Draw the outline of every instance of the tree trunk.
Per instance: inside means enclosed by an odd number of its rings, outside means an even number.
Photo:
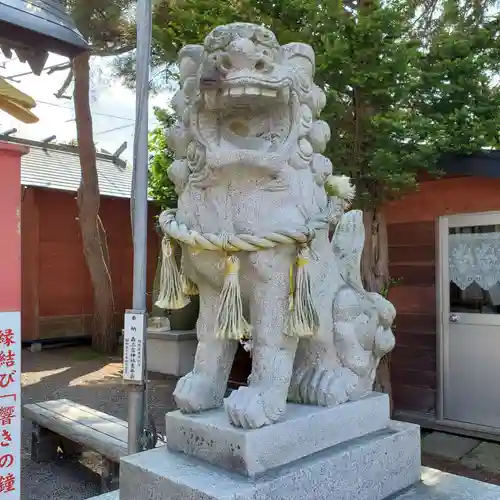
[[[101,353],[111,354],[115,352],[117,345],[117,337],[114,328],[114,304],[112,283],[109,265],[109,256],[105,231],[99,216],[100,198],[96,160],[96,152],[93,137],[92,120],[89,101],[89,90],[90,68],[89,64],[90,54],[85,53],[73,58],[73,69],[75,78],[74,89],[74,99],[77,134],[81,171],[81,180],[77,195],[77,200],[79,211],[79,219],[83,243],[83,251],[92,282],[94,303],[93,314],[92,348]]]
[[[362,259],[362,276],[365,287],[368,291],[380,293],[388,283],[389,277],[388,251],[387,230],[384,214],[380,210],[364,211],[364,222],[366,234],[365,243]]]
[[[363,280],[366,290],[373,292],[383,293],[387,288],[390,278],[389,273],[387,228],[384,213],[374,208],[374,210],[364,212],[364,221],[366,233],[365,243],[362,260],[362,274]],[[374,390],[388,394],[390,399],[391,413],[393,405],[392,398],[390,353],[383,357],[377,370],[374,387]]]

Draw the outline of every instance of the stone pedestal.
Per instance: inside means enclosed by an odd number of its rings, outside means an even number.
[[[147,367],[148,371],[169,375],[178,376],[182,376],[192,370],[193,366],[197,343],[196,331],[192,330],[175,330],[152,328],[148,328],[147,335]]]
[[[283,422],[256,430],[244,430],[233,427],[222,409],[196,415],[185,415],[178,411],[172,412],[166,415],[166,434],[168,438],[168,448],[200,459],[227,470],[253,477],[275,468],[291,463],[337,445],[386,429],[389,424],[389,405],[387,396],[376,394],[356,402],[343,405],[333,409],[293,404],[288,405],[286,418]]]
[[[500,497],[500,487],[495,485],[485,483],[423,467],[421,475],[421,481],[403,492],[391,498],[391,500],[498,500]],[[120,500],[120,494],[118,490],[113,492],[93,498],[93,500]],[[335,499],[336,497],[332,494],[329,498]],[[303,500],[308,500],[308,495]],[[351,500],[356,500],[355,495]]]
[[[120,490],[97,497],[93,500],[462,500],[499,500],[500,487],[420,467],[420,431],[418,426],[389,420],[389,401],[386,395],[374,394],[360,400],[329,409],[288,404],[286,419],[282,423],[256,430],[244,430],[231,427],[223,410],[216,410],[197,415],[184,415],[174,411],[166,415],[167,446],[122,458],[120,474]]]
[[[389,421],[389,403],[386,395],[374,394],[362,400],[330,409],[296,405],[288,405],[286,419],[280,423],[257,430],[245,430],[232,427],[222,409],[191,416],[173,412],[166,416],[167,446],[125,458],[121,461],[120,500],[304,500],[334,499],[339,500],[381,500],[418,482],[420,474],[420,435],[418,426]]]

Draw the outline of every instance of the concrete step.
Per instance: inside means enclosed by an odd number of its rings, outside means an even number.
[[[449,474],[437,470],[426,468],[422,468],[422,480],[416,485],[411,487],[404,492],[397,494],[390,499],[392,500],[498,500],[500,497],[500,487],[462,477]],[[120,500],[119,491],[114,492],[94,497],[89,500]],[[351,500],[357,500],[355,497]],[[144,500],[140,498],[136,500]]]

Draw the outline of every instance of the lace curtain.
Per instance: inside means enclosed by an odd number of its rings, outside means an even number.
[[[500,284],[500,232],[492,232],[488,233],[458,233],[449,235],[449,265],[450,281],[454,282],[463,291],[472,284],[475,283],[483,289],[487,291]]]

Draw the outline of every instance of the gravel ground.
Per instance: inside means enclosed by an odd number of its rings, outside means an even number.
[[[125,420],[127,419],[127,392],[121,381],[121,364],[119,360],[96,356],[92,351],[83,347],[46,350],[36,354],[29,351],[23,351],[23,373],[22,377],[23,395],[23,404],[54,399],[67,398]],[[83,500],[99,494],[99,479],[95,472],[98,467],[95,457],[85,456],[84,464],[63,461],[47,464],[36,464],[30,460],[30,446],[31,428],[30,423],[23,420],[22,431],[23,447],[21,456],[22,464],[22,493],[21,500]],[[172,397],[175,380],[170,378],[151,382],[149,395],[150,407],[159,432],[164,433],[164,413],[174,407]],[[433,468],[487,482],[500,485],[500,475],[481,470],[472,470],[456,462],[429,455],[423,455],[423,464]]]
[[[121,381],[121,363],[117,360],[98,356],[85,347],[52,349],[36,353],[24,350],[22,365],[22,404],[47,400],[66,398],[123,419],[127,420],[127,392]],[[21,500],[83,500],[99,494],[98,476],[89,468],[79,463],[61,461],[48,464],[38,464],[31,461],[30,450],[31,426],[29,422],[23,420],[22,427],[23,448],[21,454],[22,482],[22,491]],[[172,393],[175,381],[171,378],[151,382],[149,396],[150,406],[159,431],[164,433],[164,413],[173,408]],[[85,463],[95,469],[97,465],[94,457],[85,456]]]

